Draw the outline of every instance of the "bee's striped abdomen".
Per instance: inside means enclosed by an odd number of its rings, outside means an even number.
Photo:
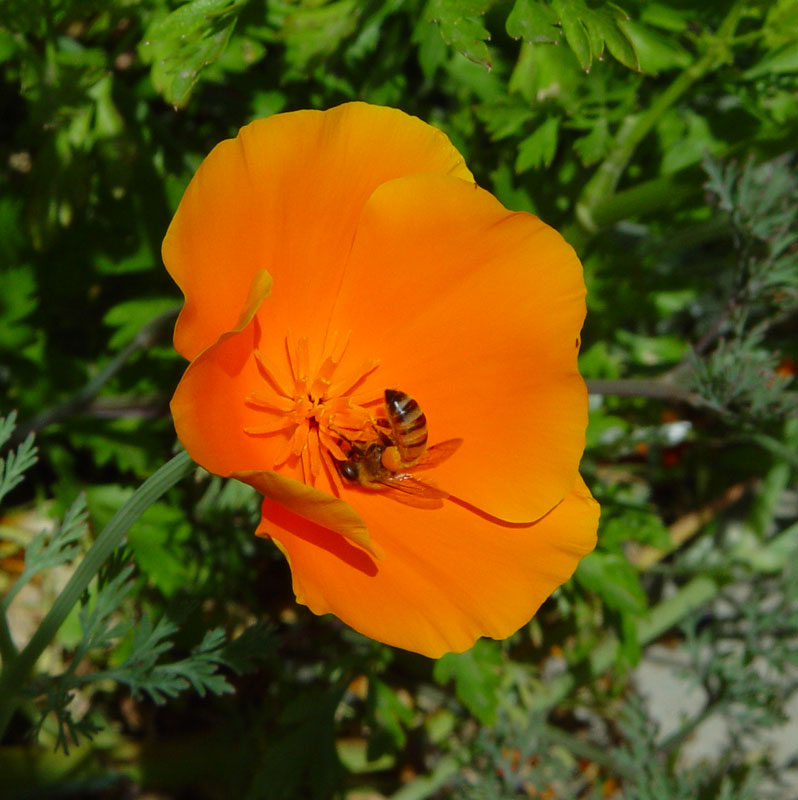
[[[413,466],[420,460],[426,451],[428,435],[426,417],[417,402],[411,397],[405,393],[397,390],[387,389],[384,393],[386,411],[393,435],[394,443],[398,450],[402,462],[405,467]]]

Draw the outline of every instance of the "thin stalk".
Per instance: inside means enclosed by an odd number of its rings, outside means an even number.
[[[732,7],[702,56],[685,70],[655,99],[647,110],[637,115],[629,117],[622,124],[612,149],[585,187],[576,205],[575,212],[582,227],[589,233],[595,233],[599,227],[594,217],[594,211],[599,204],[611,197],[637,147],[653,128],[665,112],[673,105],[702,77],[728,58],[729,44],[743,12],[743,3],[737,2]]]
[[[146,323],[135,336],[99,373],[65,401],[43,411],[15,431],[14,440],[23,440],[28,434],[69,418],[86,408],[96,396],[104,385],[114,377],[137,351],[148,348],[158,340],[164,328],[174,320],[178,312],[178,307],[163,313]]]
[[[136,490],[132,496],[115,514],[89,549],[81,562],[28,643],[18,656],[4,661],[0,681],[0,740],[4,733],[13,713],[20,701],[20,694],[32,669],[44,650],[53,639],[69,613],[85,591],[94,577],[110,555],[122,542],[125,535],[134,522],[158,499],[192,470],[193,463],[187,453],[182,451],[161,467]]]

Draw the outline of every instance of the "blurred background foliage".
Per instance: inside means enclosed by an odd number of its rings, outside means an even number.
[[[296,108],[324,108],[352,99],[397,106],[444,129],[481,183],[511,209],[532,211],[560,229],[583,258],[590,299],[580,362],[592,393],[584,473],[603,510],[598,548],[528,626],[506,642],[480,641],[471,651],[435,662],[376,644],[293,603],[288,569],[276,549],[253,536],[259,501],[248,488],[198,472],[147,511],[48,647],[0,749],[2,797],[325,798],[419,800],[423,798],[783,798],[795,796],[796,733],[773,737],[795,699],[798,628],[798,527],[796,390],[798,58],[798,0],[624,0],[623,5],[589,0],[0,0],[0,415],[6,417],[0,524],[0,589],[12,639],[23,646],[71,573],[74,561],[138,484],[169,457],[176,443],[166,404],[184,366],[169,344],[179,296],[160,263],[160,241],[190,176],[213,145],[253,119]],[[677,683],[663,710],[645,690],[658,669]],[[37,431],[38,461],[26,435]]]

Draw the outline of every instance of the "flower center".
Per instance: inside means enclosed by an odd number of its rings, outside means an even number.
[[[375,424],[383,399],[382,392],[366,391],[363,386],[368,376],[378,368],[379,361],[375,359],[364,362],[353,369],[340,368],[349,340],[349,334],[342,338],[335,334],[314,369],[311,363],[309,342],[307,336],[293,340],[289,334],[284,341],[288,367],[281,369],[269,360],[261,350],[255,348],[253,355],[263,382],[260,387],[246,398],[246,403],[264,414],[263,424],[247,426],[243,430],[249,435],[263,437],[280,437],[283,443],[275,451],[273,469],[286,465],[301,468],[303,482],[313,486],[322,470],[326,470],[333,486],[339,486],[338,471],[332,461],[345,462],[353,447],[378,439]]]

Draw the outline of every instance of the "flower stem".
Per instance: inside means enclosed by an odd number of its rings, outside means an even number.
[[[186,451],[182,451],[162,466],[135,491],[131,498],[116,512],[92,545],[28,643],[18,655],[7,660],[4,653],[3,667],[0,676],[0,740],[3,735],[12,715],[20,700],[20,694],[37,660],[54,637],[73,607],[112,552],[119,546],[130,527],[161,496],[190,472],[194,464]]]

